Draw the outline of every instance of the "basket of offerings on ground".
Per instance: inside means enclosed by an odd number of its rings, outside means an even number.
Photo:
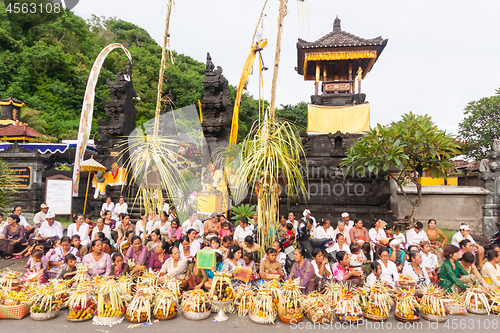
[[[236,291],[236,295],[234,304],[235,304],[238,310],[238,315],[241,316],[246,316],[248,313],[251,307],[254,293],[252,289],[249,285],[245,285],[243,284],[238,287]]]
[[[212,301],[218,301],[225,302],[227,301],[232,302],[234,299],[236,294],[234,290],[230,279],[231,277],[231,273],[223,272],[215,272],[213,280],[209,294],[209,299]]]
[[[472,286],[466,290],[463,297],[464,303],[469,313],[478,314],[488,314],[490,311],[490,306],[488,296],[484,293],[482,289]]]
[[[412,277],[408,275],[399,274],[399,284],[400,288],[415,288],[416,284],[416,280]]]
[[[490,311],[491,313],[496,315],[500,315],[500,293],[499,295],[498,291],[493,291],[491,295],[490,296]]]
[[[289,324],[301,322],[303,319],[303,312],[304,310],[301,304],[301,300],[303,295],[299,286],[292,280],[289,280],[284,283],[279,295],[278,312],[278,316],[280,320],[284,323]]]
[[[432,321],[439,322],[443,322],[447,320],[447,314],[444,305],[443,300],[444,298],[442,289],[435,287],[430,286],[422,289],[423,295],[422,300],[420,304],[420,313],[421,317],[427,320]]]
[[[30,306],[28,303],[28,298],[26,294],[22,291],[18,292],[16,291],[6,292],[0,289],[0,319],[21,319],[28,315],[30,311]]]
[[[125,304],[129,296],[126,289],[126,285],[122,283],[118,283],[113,280],[105,280],[103,281],[95,281],[95,291],[97,295],[97,307],[93,321],[94,324],[104,326],[112,326],[120,323],[123,321],[126,308]]]
[[[126,310],[125,317],[128,321],[136,323],[151,322],[151,316],[152,304],[154,297],[154,288],[147,285],[141,285],[143,284],[137,286],[137,290],[132,301],[128,305]]]
[[[20,291],[22,286],[20,277],[21,279],[22,274],[19,272],[14,271],[10,270],[5,270],[0,276],[0,288],[8,292],[13,291]]]
[[[84,284],[80,284],[76,289],[71,291],[66,303],[69,309],[69,312],[67,316],[67,320],[76,322],[85,321],[89,320],[93,318],[96,306],[95,298],[93,294],[93,289],[88,282]]]
[[[420,320],[420,316],[418,314],[419,304],[415,296],[415,289],[410,289],[399,289],[396,295],[396,305],[394,314],[396,319],[403,322],[416,322]]]
[[[328,303],[323,295],[316,292],[313,292],[308,295],[303,297],[302,303],[304,310],[304,314],[307,319],[314,323],[329,323],[334,322],[334,314],[333,307]]]
[[[160,287],[156,291],[153,314],[156,319],[161,320],[170,320],[176,317],[177,315],[176,303],[171,291],[169,289]]]
[[[82,264],[83,263],[78,263],[74,266],[77,268],[77,272],[73,278],[71,278],[69,284],[77,286],[82,283],[85,283],[89,281],[88,270],[88,265]]]
[[[355,324],[363,324],[363,313],[357,298],[354,293],[350,290],[346,288],[342,288],[342,297],[338,302],[335,310],[338,318],[340,322],[344,323]]]
[[[166,275],[162,277],[165,279],[164,282],[162,282],[161,286],[168,289],[172,292],[173,297],[175,298],[176,302],[179,302],[179,298],[181,297],[180,285],[180,281],[175,278],[174,278]]]
[[[69,285],[69,280],[65,280],[59,279],[57,280],[53,280],[49,282],[54,288],[56,296],[56,302],[58,303],[61,310],[68,308],[67,303],[70,293],[71,289]]]
[[[36,288],[41,285],[44,274],[45,273],[41,270],[36,270],[38,271],[28,271],[24,274],[23,279],[23,288],[28,290]]]
[[[455,293],[449,293],[443,301],[443,303],[445,307],[446,313],[450,315],[466,315],[468,314],[466,306],[464,304],[463,297],[461,294]]]
[[[273,294],[271,290],[264,287],[265,288],[260,289],[257,293],[253,298],[251,304],[249,312],[249,316],[250,320],[256,323],[261,324],[274,324],[277,314],[273,301]]]
[[[205,293],[201,290],[191,290],[193,291],[188,291],[183,294],[181,304],[182,313],[187,319],[194,320],[202,320],[207,318],[210,316],[212,307],[210,302],[208,298]]]
[[[383,321],[387,319],[392,305],[394,304],[391,293],[388,288],[381,284],[377,283],[370,289],[369,293],[368,300],[363,308],[363,311],[365,318],[376,321]]]
[[[32,305],[30,311],[30,317],[34,320],[38,321],[42,321],[49,320],[55,318],[58,314],[60,309],[59,304],[56,300],[56,292],[53,286],[49,284],[50,285],[42,285],[36,289],[28,301]]]
[[[331,284],[327,284],[326,291],[324,295],[327,302],[335,309],[337,305],[340,301],[342,299],[343,291],[344,286],[342,284],[338,283],[329,283]]]

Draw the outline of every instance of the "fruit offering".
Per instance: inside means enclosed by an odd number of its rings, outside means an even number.
[[[472,286],[466,290],[464,297],[463,296],[465,306],[469,309],[485,310],[489,313],[491,309],[488,298],[482,289]]]
[[[327,284],[325,295],[325,300],[334,308],[335,308],[342,298],[343,293],[343,289],[346,288],[346,287],[339,283],[329,283],[331,284]]]
[[[69,313],[66,319],[73,320],[86,320],[92,318],[94,314],[96,306],[92,288],[88,283],[79,285],[76,289],[71,292],[68,298],[66,303],[69,308]]]
[[[77,272],[74,277],[70,280],[70,284],[78,285],[82,283],[88,282],[89,278],[88,273],[87,275],[88,270],[88,266],[84,264],[80,263],[76,263]]]
[[[382,284],[377,283],[370,289],[370,293],[368,298],[368,302],[366,303],[366,307],[363,309],[365,313],[375,316],[380,317],[388,317],[391,307],[394,303],[389,289]]]
[[[3,272],[3,273],[0,277],[0,287],[8,292],[13,291],[19,291],[20,287],[20,278],[22,274],[19,272],[14,271],[10,270],[7,270]]]
[[[333,310],[332,306],[328,303],[323,295],[316,292],[313,292],[303,298],[302,302],[304,309],[305,315],[311,322],[316,323],[329,323],[334,321],[333,314]]]
[[[165,288],[158,288],[156,291],[155,304],[153,313],[155,318],[161,320],[171,319],[177,315],[176,303],[171,291]]]
[[[445,316],[446,313],[443,301],[443,292],[440,288],[432,287],[427,287],[423,289],[423,295],[422,300],[420,304],[420,309],[422,313],[438,316]]]
[[[248,285],[241,285],[237,288],[236,293],[235,304],[237,304],[238,312],[238,316],[243,316],[247,315],[249,311],[252,304],[252,301],[254,293],[250,286]]]
[[[115,317],[122,316],[126,309],[125,305],[128,295],[125,288],[127,288],[123,284],[117,283],[113,280],[104,280],[96,284],[97,300],[97,311],[95,314],[100,317]]]
[[[235,292],[232,286],[230,278],[231,278],[231,273],[223,272],[214,272],[214,276],[213,280],[209,294],[209,299],[215,301],[232,301],[235,297]]]
[[[184,312],[193,312],[197,313],[211,311],[211,306],[210,302],[205,293],[201,290],[192,290],[184,293],[181,304],[181,307]]]
[[[126,319],[132,322],[139,322],[139,323],[148,321],[149,323],[151,320],[151,313],[152,303],[154,295],[154,288],[150,286],[146,285],[139,285],[136,293],[134,297],[127,307],[126,315]]]
[[[56,291],[52,285],[48,284],[49,285],[42,285],[34,290],[34,292],[30,298],[28,302],[32,305],[31,312],[36,313],[46,313],[60,310],[59,309],[59,305],[56,299]]]
[[[358,299],[352,291],[347,288],[342,288],[341,291],[342,295],[336,306],[336,312],[337,316],[341,322],[352,323],[361,323],[363,319],[363,313],[361,308],[358,303]]]
[[[303,318],[303,309],[301,305],[302,293],[299,286],[292,280],[287,280],[284,284],[279,297],[278,310],[278,314],[282,317],[290,319],[294,319],[298,320]]]
[[[249,311],[249,315],[264,320],[265,322],[273,324],[275,320],[277,313],[274,307],[273,302],[273,295],[269,290],[261,289],[256,293],[258,294],[253,297],[251,306]]]
[[[181,296],[180,285],[180,281],[175,278],[169,277],[166,274],[164,277],[163,275],[164,280],[161,285],[161,287],[164,287],[170,290],[176,301],[178,301],[180,296]]]
[[[413,320],[420,319],[416,311],[420,307],[415,296],[415,289],[399,289],[396,295],[397,302],[396,304],[395,315],[401,317],[405,319]]]
[[[410,275],[406,275],[400,274],[399,277],[399,282],[401,287],[406,288],[410,288],[415,286],[416,284],[416,280],[412,277]]]
[[[28,302],[28,298],[27,294],[23,292],[12,291],[3,295],[0,299],[0,305],[11,306],[15,306],[21,304],[27,304]]]

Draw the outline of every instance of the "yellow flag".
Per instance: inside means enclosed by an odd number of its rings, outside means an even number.
[[[246,60],[240,79],[235,100],[232,123],[231,127],[230,142],[232,144],[236,144],[238,131],[239,115],[239,108],[241,99],[241,95],[244,88],[254,62],[257,53],[267,45],[267,39],[262,39],[253,46]]]

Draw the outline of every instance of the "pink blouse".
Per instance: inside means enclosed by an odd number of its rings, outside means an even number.
[[[112,264],[111,256],[103,252],[102,255],[103,255],[100,261],[95,261],[91,253],[86,255],[83,259],[82,263],[89,266],[88,271],[88,275],[92,276],[101,275],[105,277],[111,274]]]
[[[346,271],[343,270],[341,265],[337,262],[332,265],[332,272],[336,280],[340,282],[345,280],[345,276],[349,273],[349,269]]]

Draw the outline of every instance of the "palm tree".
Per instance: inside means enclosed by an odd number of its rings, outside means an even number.
[[[21,115],[20,120],[36,131],[42,134],[46,134],[46,129],[48,125],[44,120],[40,118],[40,111],[31,108],[25,107],[24,107],[21,113]]]

